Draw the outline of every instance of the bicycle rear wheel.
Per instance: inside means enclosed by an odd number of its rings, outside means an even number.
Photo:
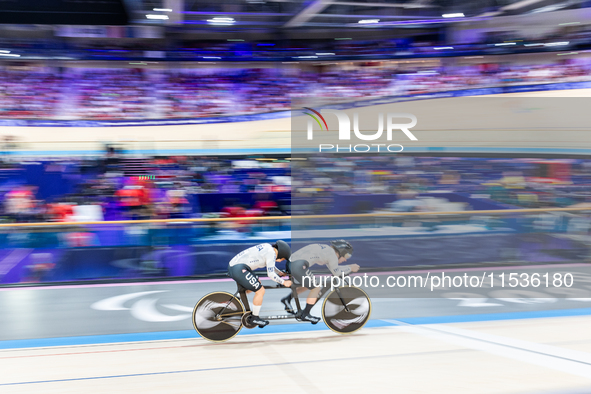
[[[195,305],[192,316],[193,325],[195,329],[203,338],[216,342],[222,342],[230,339],[237,335],[242,327],[241,317],[244,313],[244,308],[240,300],[230,293],[224,292],[213,292],[205,296]]]
[[[332,331],[343,334],[352,333],[362,328],[367,322],[371,314],[371,301],[364,291],[355,287],[341,287],[330,292],[325,299],[322,308],[322,316],[325,323]],[[349,313],[345,308],[345,304],[349,309]]]

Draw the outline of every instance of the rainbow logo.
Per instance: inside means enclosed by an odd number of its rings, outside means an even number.
[[[313,109],[307,107],[303,107],[303,108],[312,112],[317,115],[321,119],[324,124],[326,132],[327,130],[328,132],[328,127],[326,122],[322,115],[317,111]],[[321,129],[322,131],[323,129],[323,127],[318,118],[312,114],[305,112],[303,113],[313,118],[319,125]]]

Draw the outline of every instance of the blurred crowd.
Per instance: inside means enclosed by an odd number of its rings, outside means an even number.
[[[244,168],[235,166],[233,160],[211,157],[182,157],[139,159],[127,160],[110,154],[105,160],[78,160],[34,162],[30,165],[43,165],[42,177],[50,173],[64,174],[59,180],[67,184],[68,193],[60,193],[42,180],[37,184],[25,183],[14,171],[27,167],[28,162],[7,164],[3,171],[12,170],[15,176],[4,179],[0,185],[0,194],[2,198],[2,216],[5,221],[21,222],[68,221],[96,221],[109,220],[190,218],[208,214],[224,217],[283,215],[276,193],[290,192],[289,171],[285,162],[277,163],[272,167]],[[240,198],[240,194],[256,194],[256,198]],[[211,199],[200,200],[198,195],[213,195]]]
[[[272,68],[266,69],[182,69],[178,70],[97,68],[93,69],[77,68],[30,68],[26,70],[7,68],[0,70],[0,118],[19,119],[94,119],[98,120],[190,118],[260,113],[290,109],[291,100],[301,97],[327,98],[333,101],[342,101],[499,86],[584,81],[590,79],[587,65],[563,61],[554,64],[520,65],[484,64],[447,68],[392,69],[384,67],[363,67],[344,69],[327,69],[322,72],[306,72],[301,70]]]
[[[137,72],[126,72],[126,70],[107,70],[93,69],[80,71],[74,76],[67,75],[63,79],[71,88],[66,95],[69,107],[64,107],[61,116],[94,119],[117,119],[148,118],[154,101],[151,90],[150,81]]]
[[[0,116],[11,118],[42,118],[49,119],[54,118],[59,115],[61,105],[67,96],[61,78],[52,73],[45,72],[40,69],[23,71],[15,70],[0,70]]]
[[[359,196],[359,200],[349,213],[371,212],[377,209],[396,211],[451,211],[477,209],[568,207],[591,202],[591,160],[544,159],[383,156],[348,157],[343,155],[294,161],[291,165],[287,160],[271,159],[264,161],[210,157],[185,157],[126,159],[110,155],[104,160],[77,160],[42,162],[46,174],[60,172],[65,175],[60,182],[72,184],[67,193],[48,192],[45,182],[15,184],[15,179],[4,179],[0,185],[2,200],[2,216],[5,221],[26,222],[57,221],[85,221],[214,217],[277,216],[300,212],[291,206],[306,201],[315,205],[316,213],[325,213],[339,202],[339,196]],[[452,193],[462,197],[457,201],[424,197],[430,194],[435,197]],[[131,175],[131,170],[150,175]],[[470,201],[476,201],[482,206],[471,206]],[[14,168],[27,163],[10,165]]]
[[[516,208],[567,207],[591,202],[591,160],[555,160],[503,158],[411,157],[397,157],[382,155],[359,157],[340,156],[309,158],[305,161],[297,161],[292,168],[294,199],[321,201],[316,208],[321,211],[335,204],[337,194],[379,195],[383,194],[396,195],[387,206],[391,211],[451,211],[477,209],[468,204],[452,205],[445,201],[437,207],[422,201],[427,193],[458,193],[468,198],[493,203],[485,209]],[[377,208],[375,202],[359,207],[355,213],[365,213]]]

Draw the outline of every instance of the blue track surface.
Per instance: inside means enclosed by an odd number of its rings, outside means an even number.
[[[11,349],[45,347],[85,345],[166,340],[198,338],[198,334],[193,330],[183,330],[181,331],[174,331],[139,333],[132,333],[111,335],[84,336],[0,341],[0,349]],[[524,319],[591,315],[591,308],[580,308],[576,309],[568,309],[502,313],[440,316],[399,319],[395,320],[403,323],[416,325],[470,322]],[[329,329],[323,324],[314,325],[297,323],[293,324],[272,325],[263,329],[241,330],[240,335],[266,334],[296,332],[324,331]],[[391,321],[379,320],[375,319],[368,322],[365,327],[369,328],[384,327],[389,327],[397,325]]]

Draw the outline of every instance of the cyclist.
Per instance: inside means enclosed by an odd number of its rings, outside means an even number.
[[[309,268],[314,264],[325,265],[335,277],[343,274],[347,274],[359,271],[359,265],[355,264],[344,266],[338,266],[346,261],[352,256],[353,248],[349,242],[342,240],[331,240],[330,245],[322,244],[312,244],[304,247],[292,254],[287,267],[297,285],[307,284],[307,287],[298,287],[297,292],[299,294],[307,290],[311,290],[306,302],[306,306],[302,312],[299,320],[309,321],[316,325],[320,318],[310,315],[310,311],[320,297],[321,288],[313,286],[315,282],[314,277]],[[291,291],[289,295],[281,299],[287,313],[295,313],[291,306],[292,296]]]
[[[228,270],[229,276],[242,286],[247,289],[247,294],[251,291],[255,293],[253,301],[253,311],[249,318],[249,323],[258,325],[262,328],[270,322],[261,318],[259,316],[262,305],[265,289],[258,278],[252,271],[258,268],[267,268],[268,277],[274,281],[286,287],[291,287],[291,280],[284,280],[279,276],[284,274],[275,267],[275,263],[285,259],[287,262],[291,255],[290,245],[280,239],[276,243],[272,244],[266,243],[260,244],[242,251],[230,261]]]

